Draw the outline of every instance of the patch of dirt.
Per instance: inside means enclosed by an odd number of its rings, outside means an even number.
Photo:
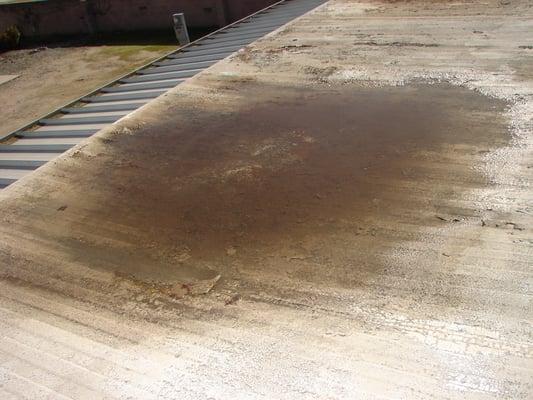
[[[60,235],[49,240],[62,244],[76,262],[111,271],[129,271],[134,275],[158,276],[177,269],[211,268],[227,278],[235,262],[243,263],[242,269],[260,273],[263,263],[282,258],[284,272],[271,265],[270,272],[320,282],[331,281],[341,285],[356,285],[371,279],[384,265],[374,258],[378,247],[391,247],[399,239],[380,233],[384,226],[415,223],[438,227],[444,224],[460,224],[464,221],[420,199],[421,192],[431,199],[460,199],[465,188],[489,185],[488,179],[471,165],[482,164],[484,155],[476,150],[505,146],[509,139],[504,119],[494,112],[504,110],[505,104],[465,89],[444,85],[423,85],[404,87],[363,88],[327,85],[308,88],[270,87],[249,82],[240,84],[239,102],[228,104],[224,99],[213,109],[191,112],[186,106],[159,112],[159,120],[137,130],[136,135],[115,135],[115,140],[105,144],[106,154],[99,155],[101,169],[95,170],[87,163],[71,177],[88,191],[83,198],[61,199],[64,204],[98,204],[91,212],[91,231],[83,223],[65,228],[59,221],[54,228]],[[115,226],[132,228],[136,235],[121,237],[128,245],[108,251],[116,237],[106,237],[110,219]],[[361,264],[357,271],[344,269],[343,258],[354,251]],[[304,268],[307,264],[327,255],[328,271]],[[61,213],[68,222],[78,212],[70,207]],[[96,188],[92,189],[94,178],[107,183]],[[409,209],[413,203],[417,203],[417,213],[401,210]],[[442,167],[456,158],[460,160],[448,167]],[[470,183],[458,186],[455,181]],[[349,251],[343,246],[351,242]]]
[[[55,48],[41,47],[30,49],[15,50],[0,54],[0,75],[16,74],[20,76],[16,79],[0,86],[0,118],[3,122],[0,128],[0,135],[6,134],[105,84],[148,62],[173,50],[177,46],[171,45],[111,45],[109,46],[94,46],[60,47]]]

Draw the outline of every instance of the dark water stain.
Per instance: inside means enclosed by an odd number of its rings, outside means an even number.
[[[237,247],[240,254],[266,246],[270,248],[309,237],[324,237],[322,252],[327,252],[327,240],[342,243],[342,220],[349,220],[368,231],[373,222],[390,224],[392,229],[399,223],[434,223],[416,219],[419,212],[433,209],[431,202],[458,196],[469,188],[487,185],[486,178],[472,167],[482,162],[482,152],[508,144],[506,125],[501,113],[505,104],[467,90],[446,85],[369,88],[340,87],[318,88],[265,87],[248,84],[240,92],[242,100],[219,112],[200,108],[190,112],[172,109],[157,123],[141,129],[135,135],[120,137],[111,144],[112,159],[92,174],[102,185],[98,187],[98,202],[90,213],[91,226],[73,222],[71,226],[79,234],[91,229],[93,234],[129,242],[131,246],[125,257],[130,257],[144,249],[158,257],[174,257],[187,248],[193,257],[210,261],[225,257],[229,246]],[[396,239],[389,236],[362,241],[368,252],[392,245]],[[91,257],[95,252],[78,250],[75,258]],[[121,226],[122,233],[113,229]]]

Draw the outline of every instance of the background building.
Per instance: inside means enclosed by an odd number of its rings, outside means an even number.
[[[190,28],[204,28],[221,27],[274,3],[276,0],[21,0],[0,0],[0,32],[14,25],[19,29],[23,37],[42,37],[60,35],[73,35],[117,32],[161,30],[172,29],[171,14],[184,11]]]

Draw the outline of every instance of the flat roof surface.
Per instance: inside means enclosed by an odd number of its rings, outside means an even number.
[[[533,258],[531,198],[533,71],[530,48],[533,20],[528,1],[471,3],[427,2],[361,2],[334,0],[202,73],[1,192],[0,257],[0,398],[268,399],[429,399],[524,399],[533,397],[531,267]]]

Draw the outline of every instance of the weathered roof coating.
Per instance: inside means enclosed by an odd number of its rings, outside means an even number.
[[[252,399],[393,398],[426,399],[526,399],[532,396],[531,280],[532,248],[531,188],[533,77],[530,48],[533,19],[527,2],[443,3],[427,2],[362,3],[344,0],[333,0],[284,29],[211,68],[1,192],[0,289],[0,393],[3,398],[33,398]],[[211,269],[222,277],[207,294],[173,298],[164,283],[203,279]]]

